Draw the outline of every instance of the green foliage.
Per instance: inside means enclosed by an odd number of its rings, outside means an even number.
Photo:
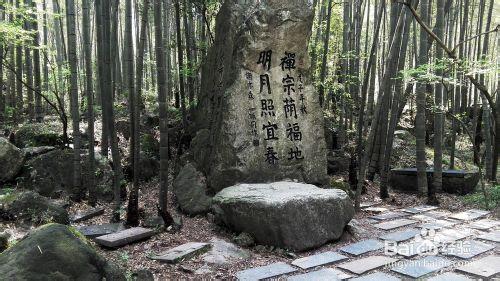
[[[487,186],[486,191],[488,202],[488,209],[492,209],[496,208],[500,206],[500,185],[495,185],[493,186]],[[463,199],[464,202],[482,208],[486,208],[486,201],[482,190],[479,190],[474,193],[464,196]]]

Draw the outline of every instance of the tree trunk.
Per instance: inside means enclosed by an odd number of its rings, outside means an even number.
[[[181,18],[180,11],[180,0],[175,0],[175,11],[176,25],[177,43],[178,65],[179,78],[178,80],[180,95],[180,101],[183,123],[183,128],[186,129],[187,127],[187,121],[186,110],[185,99],[184,78],[183,69],[184,65],[183,61],[183,57],[182,40],[181,35],[180,16]]]
[[[324,94],[324,90],[325,86],[324,85],[327,72],[327,61],[329,45],[330,31],[330,27],[332,7],[332,0],[328,0],[327,16],[326,25],[327,23],[326,28],[323,45],[323,52],[321,70],[320,75],[319,94],[319,98],[320,106],[323,107],[324,101],[325,99]]]

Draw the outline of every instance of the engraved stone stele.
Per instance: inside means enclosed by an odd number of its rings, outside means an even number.
[[[196,134],[192,141],[192,156],[198,167],[207,177],[209,187],[215,192],[239,182],[266,182],[291,179],[314,184],[326,184],[326,149],[323,126],[324,122],[318,96],[312,84],[308,47],[314,14],[311,0],[232,0],[224,2],[216,19],[215,40],[203,65],[200,97],[196,109],[193,113]]]

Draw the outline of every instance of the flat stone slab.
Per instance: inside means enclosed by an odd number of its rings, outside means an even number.
[[[410,218],[415,219],[417,219],[423,221],[431,221],[435,219],[440,219],[451,215],[451,213],[443,211],[439,211],[435,210],[436,211],[431,211],[415,215]]]
[[[365,240],[352,244],[350,244],[341,248],[340,247],[340,251],[353,255],[357,256],[368,252],[378,250],[383,248],[385,244],[380,241],[373,239],[367,239],[369,240]]]
[[[487,230],[489,229],[500,225],[500,221],[496,220],[486,219],[481,219],[470,224],[469,226],[472,228],[482,230]]]
[[[474,220],[487,215],[491,212],[477,209],[472,209],[467,211],[466,211],[455,214],[449,217],[451,218],[459,220],[469,221],[470,220]]]
[[[153,230],[145,228],[139,227],[132,228],[126,229],[118,232],[97,237],[95,240],[95,242],[103,246],[111,248],[116,248],[130,244],[134,242],[149,238],[155,234]]]
[[[477,260],[456,269],[459,271],[471,274],[484,278],[488,278],[500,272],[500,256],[496,255],[490,255]]]
[[[473,240],[467,240],[465,241],[458,241],[447,246],[442,249],[442,253],[446,255],[453,256],[464,259],[469,259],[476,256],[491,250],[495,248],[495,246],[481,242]]]
[[[100,215],[104,214],[105,209],[101,207],[97,208],[94,208],[86,210],[82,212],[78,212],[78,213],[72,216],[71,216],[70,220],[74,223],[76,223],[84,221]]]
[[[397,220],[393,220],[376,224],[374,226],[380,229],[387,230],[389,230],[417,223],[417,221],[408,219],[395,219]]]
[[[369,208],[365,208],[362,210],[369,212],[376,213],[380,213],[388,211],[388,209],[383,207],[367,207]]]
[[[500,230],[495,230],[497,231],[492,231],[479,236],[477,237],[481,239],[490,241],[500,243]]]
[[[352,277],[352,275],[342,272],[342,271],[331,268],[324,268],[319,270],[306,273],[305,274],[295,275],[288,278],[285,280],[292,281],[313,281],[334,280],[344,280],[348,279]]]
[[[422,228],[428,229],[437,230],[444,228],[448,228],[453,226],[457,224],[456,222],[453,222],[445,220],[433,220],[435,221],[430,221],[419,226]]]
[[[165,252],[153,257],[152,259],[157,260],[168,263],[177,263],[183,260],[187,260],[195,256],[203,253],[209,250],[211,245],[208,243],[193,242],[189,242],[168,250]]]
[[[352,281],[382,281],[380,280],[387,281],[397,281],[401,280],[401,279],[393,275],[388,274],[388,273],[381,272],[377,272],[375,273],[374,273],[359,277],[350,279]]]
[[[413,229],[408,229],[394,232],[383,235],[379,237],[379,238],[383,240],[390,241],[398,242],[405,241],[414,238],[416,238],[414,237],[422,232],[418,229],[412,228]]]
[[[434,256],[428,256],[421,259],[408,261],[401,265],[392,268],[392,271],[414,278],[420,278],[426,275],[451,265],[453,262],[445,258]]]
[[[406,243],[401,243],[393,247],[395,248],[388,248],[389,251],[395,252],[399,255],[403,256],[406,258],[410,258],[420,254],[426,253],[431,251],[438,252],[438,244],[430,240],[421,240],[419,241],[413,241]]]
[[[93,238],[109,234],[114,233],[120,230],[124,227],[122,224],[118,223],[114,223],[110,224],[94,225],[80,226],[75,228],[80,232],[80,233],[89,238]]]
[[[236,273],[236,278],[239,280],[259,280],[276,277],[282,275],[292,273],[297,271],[297,269],[283,262],[278,262],[269,265],[258,267],[247,269]]]
[[[427,281],[473,281],[474,279],[469,278],[463,275],[452,272],[447,272],[427,279]]]
[[[378,201],[380,202],[361,202],[360,204],[360,208],[363,209],[370,207],[375,206],[381,203],[383,201]]]
[[[338,267],[349,271],[356,274],[362,274],[364,273],[398,261],[398,259],[393,258],[385,256],[379,256],[375,255],[345,263],[339,265]]]
[[[460,229],[453,228],[449,229],[444,229],[440,231],[437,232],[432,239],[435,243],[441,244],[450,243],[466,238],[472,235],[473,234],[471,230],[469,229]]]
[[[433,210],[437,209],[439,208],[435,206],[425,205],[421,205],[415,207],[402,209],[402,211],[413,214],[417,214]]]
[[[402,217],[410,215],[408,213],[400,212],[395,212],[389,211],[387,212],[383,212],[378,215],[373,216],[369,217],[376,220],[385,220],[401,218]]]
[[[308,269],[314,267],[328,264],[347,259],[347,257],[338,253],[330,251],[326,252],[310,256],[301,258],[294,260],[291,264],[295,266],[299,267],[303,269]]]

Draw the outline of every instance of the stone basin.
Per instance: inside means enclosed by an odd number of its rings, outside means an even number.
[[[452,170],[443,170],[442,174],[443,178],[443,191],[449,193],[463,195],[474,192],[480,178],[478,171]],[[390,175],[390,184],[394,189],[411,192],[417,192],[417,168],[399,168],[397,169],[392,169]],[[433,182],[433,169],[427,169],[427,180],[429,187]]]

